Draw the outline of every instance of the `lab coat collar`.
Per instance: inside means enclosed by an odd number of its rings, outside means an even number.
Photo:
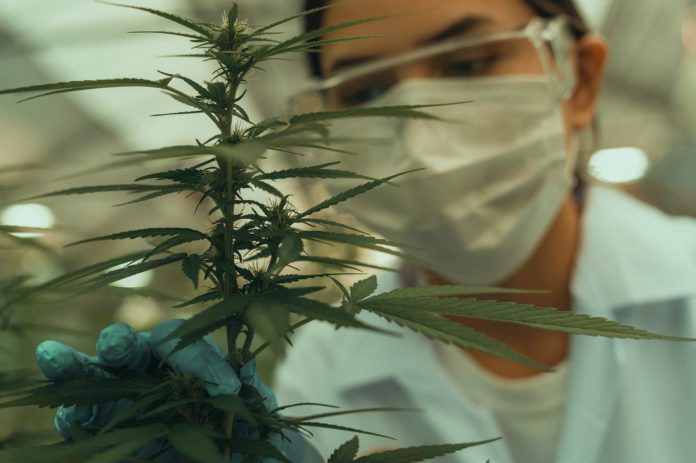
[[[615,188],[593,185],[589,189],[582,221],[582,241],[571,289],[576,301],[577,312],[613,318],[615,311],[657,301],[696,297],[696,286],[692,280],[696,272],[696,227],[692,220],[668,215]]]

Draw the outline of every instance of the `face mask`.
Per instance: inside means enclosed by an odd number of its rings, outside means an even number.
[[[378,106],[449,103],[472,100],[468,103],[429,108],[425,111],[448,121],[394,118],[364,118],[342,120],[331,127],[333,137],[359,137],[370,140],[341,143],[337,147],[360,154],[340,158],[343,167],[374,177],[383,177],[411,169],[426,169],[396,179],[397,186],[385,185],[341,204],[342,208],[377,233],[393,241],[423,249],[419,251],[405,250],[427,261],[427,266],[452,281],[469,284],[495,284],[511,275],[531,255],[558,212],[572,185],[573,162],[567,152],[563,122],[558,101],[552,96],[547,79],[542,76],[509,76],[497,78],[409,80],[399,84],[371,104]],[[336,194],[355,185],[345,181],[326,182],[330,193]],[[323,161],[332,157],[323,152],[312,154]]]

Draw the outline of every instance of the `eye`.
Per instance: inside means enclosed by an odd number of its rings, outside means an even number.
[[[447,77],[473,76],[486,74],[490,68],[497,60],[498,56],[485,56],[481,57],[461,59],[454,59],[443,64],[442,69],[442,75]]]
[[[347,85],[337,91],[336,100],[337,104],[344,107],[351,107],[366,104],[384,94],[391,87],[391,83],[383,82],[366,83],[355,83]]]

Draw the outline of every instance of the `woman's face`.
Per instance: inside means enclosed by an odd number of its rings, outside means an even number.
[[[518,29],[530,21],[536,14],[521,0],[357,0],[350,2],[332,1],[336,6],[325,11],[323,27],[376,16],[402,14],[397,17],[358,25],[329,34],[324,38],[337,38],[349,36],[384,36],[365,40],[333,42],[325,45],[320,56],[320,63],[323,75],[330,75],[351,66],[402,53],[440,40],[487,34]],[[578,77],[578,84],[574,96],[563,103],[563,112],[568,135],[590,125],[594,115],[594,107],[601,83],[604,59],[606,54],[604,43],[598,38],[589,35],[576,43],[573,51]],[[543,68],[535,49],[527,42],[517,41],[506,45],[504,50],[496,51],[497,55],[506,57],[486,64],[485,75],[504,74],[542,74]],[[401,67],[393,78],[400,80],[444,75],[443,69],[438,69],[436,63],[425,60]]]

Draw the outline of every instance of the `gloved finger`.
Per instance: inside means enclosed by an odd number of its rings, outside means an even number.
[[[108,326],[101,331],[96,345],[97,355],[99,359],[104,365],[115,368],[128,368],[129,370],[142,371],[146,369],[150,360],[150,354],[149,335],[136,332],[132,327],[124,323],[117,323]]]
[[[253,387],[266,399],[269,410],[273,410],[279,407],[274,392],[261,380],[256,371],[257,367],[256,359],[252,359],[244,364],[240,370],[239,376],[243,384],[249,385]]]
[[[107,377],[107,373],[95,365],[99,360],[95,357],[91,357],[83,353],[76,350],[72,347],[56,341],[48,340],[38,345],[35,354],[35,358],[38,365],[45,377],[50,380],[56,381],[81,378],[90,376],[99,377]]]
[[[60,405],[57,410],[54,419],[54,427],[65,440],[69,440],[72,438],[71,429],[71,425],[76,422],[82,425],[90,420],[94,414],[93,406],[85,405],[76,406],[76,405],[67,406],[67,407]]]
[[[200,340],[172,354],[179,340],[173,339],[165,342],[164,340],[182,324],[184,320],[169,320],[160,323],[152,330],[150,340],[151,350],[159,358],[164,360],[174,370],[179,372],[193,375],[203,381],[203,386],[211,396],[228,395],[237,395],[241,387],[241,383],[234,370],[220,354],[207,340]]]

